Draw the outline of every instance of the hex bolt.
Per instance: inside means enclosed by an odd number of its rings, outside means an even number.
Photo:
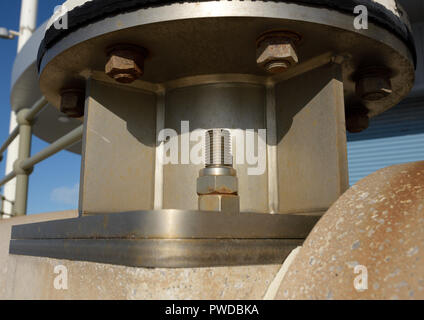
[[[289,31],[274,31],[263,34],[257,41],[257,65],[269,73],[274,74],[282,73],[299,62],[298,56],[296,51],[296,45],[300,42],[301,38],[299,34]]]
[[[238,181],[236,171],[233,167],[233,161],[231,143],[231,135],[229,131],[224,129],[213,129],[206,132],[205,155],[205,168],[200,171],[197,181],[197,193],[200,197],[198,202],[200,211],[212,211],[232,214],[236,214],[240,212],[240,200],[238,194]]]
[[[384,67],[368,67],[359,70],[354,77],[356,81],[356,90],[357,96],[366,101],[376,101],[384,99],[392,93],[392,87],[390,78],[391,74],[390,70]]]
[[[148,54],[145,48],[129,44],[118,44],[110,47],[107,51],[108,60],[105,67],[105,71],[108,76],[120,83],[128,84],[133,82],[140,78],[144,73],[144,62]]]
[[[354,133],[359,133],[365,130],[369,127],[369,121],[368,112],[369,112],[367,108],[363,106],[354,106],[356,107],[351,107],[347,109],[346,114],[346,128],[349,132]]]
[[[66,89],[62,90],[61,94],[61,98],[60,111],[66,115],[71,118],[79,118],[84,115],[85,103],[85,92],[83,89],[75,88]]]

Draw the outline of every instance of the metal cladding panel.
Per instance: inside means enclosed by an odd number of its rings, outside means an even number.
[[[348,153],[350,184],[353,185],[361,179],[382,168],[393,165],[409,162],[424,160],[424,101],[407,102],[406,101],[391,110],[376,117],[371,120],[369,129],[359,134],[348,134]]]

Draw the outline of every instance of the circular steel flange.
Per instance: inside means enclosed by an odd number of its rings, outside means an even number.
[[[165,87],[168,82],[181,78],[201,75],[224,74],[240,74],[248,76],[260,76],[265,78],[264,82],[273,81],[255,64],[255,53],[256,39],[265,32],[271,30],[292,30],[302,35],[303,40],[298,48],[300,64],[328,52],[350,56],[343,64],[343,79],[345,90],[345,98],[347,105],[355,105],[360,102],[355,93],[355,83],[353,76],[358,68],[376,64],[383,64],[392,71],[393,94],[379,101],[366,101],[365,106],[370,110],[369,117],[375,116],[400,102],[411,90],[414,79],[413,53],[406,43],[390,29],[385,29],[379,24],[370,23],[368,30],[356,30],[353,23],[354,15],[312,6],[281,2],[263,2],[216,1],[195,3],[178,3],[165,6],[140,9],[91,23],[69,32],[66,37],[51,43],[51,47],[43,54],[40,63],[40,82],[41,90],[52,104],[59,106],[59,93],[62,87],[83,83],[94,74],[102,72],[107,58],[104,52],[106,48],[115,43],[125,42],[143,46],[151,52],[150,58],[146,60],[145,73],[141,81],[135,81],[134,86],[148,82],[154,87],[158,84]]]
[[[52,46],[58,41],[74,30],[98,20],[99,20],[125,12],[129,12],[139,9],[168,5],[174,3],[180,3],[183,1],[175,0],[79,0],[69,0],[64,3],[66,10],[59,15],[67,15],[68,28],[57,28],[53,25],[54,21],[57,17],[52,18],[46,30],[45,38],[40,47],[39,54],[39,59],[42,58],[46,50]],[[391,5],[383,0],[362,0],[359,2],[356,0],[292,0],[288,1],[282,0],[271,0],[268,2],[287,2],[311,5],[332,9],[351,14],[356,6],[363,5],[367,8],[369,18],[374,22],[390,30],[406,42],[414,50],[414,42],[412,38],[411,29],[406,13],[402,7],[395,1]],[[186,0],[182,2],[188,3],[192,2],[196,3],[208,1],[209,0]]]
[[[320,217],[318,212],[314,215],[291,215],[243,213],[236,215],[223,213],[175,210],[159,210],[95,215],[69,219],[14,226],[12,230],[10,249],[11,254],[47,257],[61,259],[118,264],[138,267],[189,268],[193,267],[280,264],[292,250],[301,245]]]

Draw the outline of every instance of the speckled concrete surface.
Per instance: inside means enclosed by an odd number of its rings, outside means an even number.
[[[7,287],[14,288],[1,298],[22,299],[115,299],[119,300],[128,299],[153,299],[157,300],[168,299],[186,300],[190,299],[262,299],[269,285],[278,271],[280,266],[227,267],[219,268],[185,269],[150,269],[125,267],[85,262],[76,262],[18,256],[13,256],[9,263],[15,265],[15,272]],[[54,285],[54,279],[57,275],[53,269],[58,265],[65,265],[68,270],[68,290],[55,290]]]
[[[323,217],[311,233],[282,282],[277,299],[424,299],[424,161],[390,167],[379,171],[362,180],[343,195]],[[368,273],[368,290],[356,291],[354,284],[355,278],[364,276],[363,271],[354,272],[357,265],[366,266]]]
[[[16,271],[17,267],[16,260],[9,255],[9,245],[11,233],[11,226],[28,223],[34,223],[43,221],[73,218],[78,216],[78,211],[65,211],[63,212],[58,212],[18,217],[11,219],[4,219],[0,220],[0,299],[10,299],[14,297],[14,293],[18,288],[14,285],[20,283],[24,292],[29,286],[29,285],[26,281],[25,275],[16,277]],[[39,275],[33,279],[33,282],[38,280],[43,281],[43,276]],[[16,300],[21,297],[15,296]]]
[[[190,269],[153,269],[135,268],[94,263],[11,255],[8,254],[11,225],[49,220],[70,218],[77,216],[77,212],[67,212],[42,215],[30,216],[0,221],[0,299],[182,299],[262,299],[271,283],[281,266],[279,265]],[[68,271],[68,290],[56,290],[53,283],[58,274],[54,273],[55,266],[64,265]]]

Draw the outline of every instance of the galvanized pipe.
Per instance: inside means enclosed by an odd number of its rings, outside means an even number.
[[[30,172],[22,169],[19,164],[30,156],[31,148],[32,129],[31,124],[28,120],[26,120],[29,109],[24,109],[19,111],[17,119],[19,126],[19,146],[18,157],[17,161],[14,166],[14,170],[16,173],[16,182],[15,203],[13,207],[13,212],[15,216],[19,216],[26,215],[27,205],[29,176]]]
[[[20,167],[24,170],[29,170],[35,165],[39,163],[49,157],[64,149],[82,139],[83,131],[83,125],[75,129],[58,140],[34,156],[25,160],[21,162],[21,166]],[[16,172],[14,170],[10,173],[0,181],[0,186],[2,186],[17,176]]]
[[[44,107],[43,103],[39,102],[34,108],[29,111],[27,110],[21,110],[21,114],[19,126],[19,156],[13,171],[0,181],[0,187],[16,177],[16,194],[13,211],[15,216],[21,216],[26,214],[27,207],[28,185],[29,176],[30,172],[35,165],[71,145],[80,140],[81,140],[83,133],[83,125],[75,129],[58,140],[34,156],[30,158],[31,136],[31,127],[30,122],[25,120],[32,117]]]
[[[35,117],[48,103],[48,101],[43,97],[34,104],[32,108],[28,111],[25,117],[26,120],[31,122]],[[18,126],[12,131],[7,139],[0,148],[0,155],[5,151],[6,151],[9,146],[19,134],[19,126]]]
[[[53,143],[43,150],[38,153],[32,157],[25,160],[21,163],[21,168],[25,170],[30,170],[35,165],[55,154],[60,151],[68,147],[82,139],[83,133],[83,124],[81,126],[75,129]]]
[[[2,186],[16,177],[16,173],[13,171],[11,172],[5,177],[1,180],[0,181],[0,187]]]
[[[11,133],[7,139],[0,148],[0,155],[5,151],[18,135],[19,133],[19,127],[16,127]]]
[[[41,97],[31,108],[26,115],[26,120],[31,122],[36,116],[48,103],[48,101],[44,98],[46,97]]]

